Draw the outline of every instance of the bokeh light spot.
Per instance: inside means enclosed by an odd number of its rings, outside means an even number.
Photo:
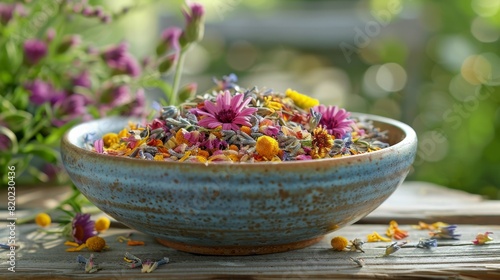
[[[471,55],[465,59],[462,65],[461,70],[461,74],[464,79],[469,83],[473,85],[486,84],[492,77],[492,69],[491,65],[487,59],[482,55]]]
[[[258,56],[259,56],[259,52],[257,48],[252,44],[246,41],[237,41],[232,44],[228,49],[227,58],[227,63],[231,68],[239,71],[243,71],[248,69],[253,66],[256,61]]]
[[[500,8],[500,0],[473,0],[471,3],[472,8],[476,14],[482,17],[490,17],[496,15]]]
[[[376,74],[376,81],[379,86],[384,90],[390,92],[396,92],[402,90],[406,84],[407,79],[407,75],[405,69],[398,64],[394,63],[388,63],[379,67]]]
[[[474,37],[479,41],[485,43],[491,43],[497,41],[500,37],[500,28],[493,26],[490,21],[488,21],[485,19],[480,17],[476,17],[472,22],[471,27],[471,32]]]

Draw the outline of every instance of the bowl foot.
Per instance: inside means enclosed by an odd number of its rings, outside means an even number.
[[[311,239],[286,244],[274,245],[245,246],[211,246],[193,245],[161,239],[156,239],[160,244],[181,251],[204,255],[224,255],[228,256],[249,255],[254,255],[276,253],[305,248],[318,242],[324,237],[322,236]]]

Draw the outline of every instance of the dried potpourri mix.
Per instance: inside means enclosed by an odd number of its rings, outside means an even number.
[[[205,163],[214,162],[248,162],[309,160],[342,157],[375,151],[390,146],[385,141],[388,133],[375,127],[371,121],[358,118],[351,118],[349,112],[336,106],[321,105],[318,100],[289,89],[284,94],[270,90],[260,92],[257,88],[243,89],[232,83],[228,83],[226,76],[223,84],[219,84],[219,90],[192,98],[179,106],[166,106],[161,109],[158,117],[146,125],[131,124],[118,133],[109,133],[89,144],[89,148],[98,153],[149,160],[162,161],[197,162]]]

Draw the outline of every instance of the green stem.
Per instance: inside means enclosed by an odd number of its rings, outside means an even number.
[[[27,132],[24,136],[19,142],[19,146],[21,147],[28,143],[28,141],[32,139],[36,134],[48,124],[49,124],[49,121],[47,119],[43,119],[45,120],[40,121],[36,126]]]
[[[176,67],[174,79],[172,92],[171,99],[169,103],[172,105],[176,105],[178,96],[179,94],[180,81],[183,69],[184,60],[187,49],[183,49],[180,53],[178,61]]]

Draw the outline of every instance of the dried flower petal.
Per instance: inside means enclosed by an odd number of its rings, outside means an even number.
[[[488,235],[493,234],[493,232],[485,232],[484,234],[478,233],[475,238],[476,239],[471,242],[476,245],[483,245],[487,242],[493,241],[493,238]]]
[[[414,226],[413,227],[413,228],[421,230],[425,230],[425,229],[433,231],[439,229],[439,228],[448,226],[450,225],[442,222],[437,222],[430,224],[425,223],[420,221],[418,225]]]
[[[429,249],[435,247],[437,247],[437,240],[435,239],[420,239],[417,245],[415,246],[418,248],[422,248]]]
[[[350,241],[350,251],[356,252],[359,251],[363,253],[365,253],[365,252],[362,247],[365,242],[358,238],[355,239]]]
[[[394,221],[391,221],[388,228],[386,232],[386,234],[388,237],[392,237],[397,240],[400,240],[405,238],[409,236],[409,235],[408,231],[407,231],[400,229],[396,221],[392,220]]]
[[[365,266],[365,262],[364,259],[360,258],[356,258],[350,257],[349,259],[353,262],[357,264],[359,267],[363,267]]]
[[[394,253],[401,249],[401,247],[407,243],[408,242],[397,243],[399,242],[393,242],[392,244],[386,247],[385,254],[382,256],[389,256],[389,255]]]
[[[375,231],[372,233],[367,235],[367,242],[377,242],[381,241],[386,242],[390,242],[391,240],[392,239],[388,238],[382,236],[376,232]]]
[[[462,235],[460,234],[456,234],[455,231],[457,227],[456,225],[452,225],[448,226],[440,228],[439,229],[438,231],[431,232],[429,233],[431,237],[431,238],[440,239],[460,239],[458,238]]]

